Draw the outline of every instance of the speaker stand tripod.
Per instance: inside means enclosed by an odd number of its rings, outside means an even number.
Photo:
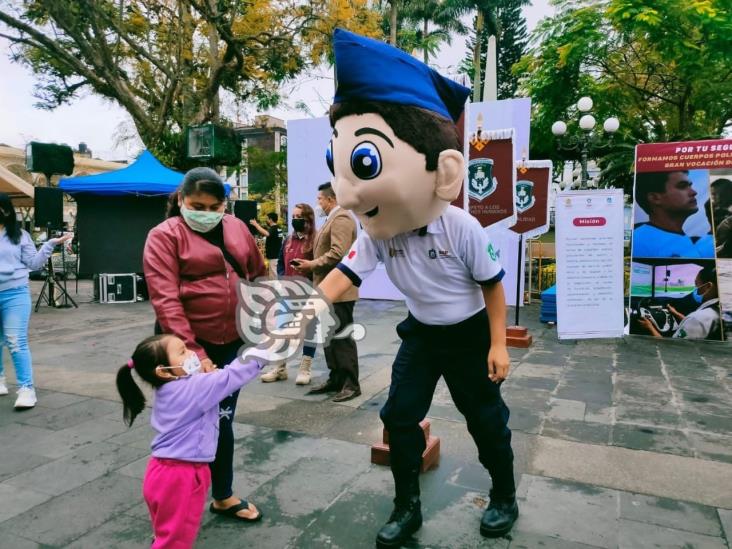
[[[47,261],[47,272],[41,292],[35,305],[35,312],[37,312],[43,299],[48,306],[59,308],[69,308],[71,307],[78,308],[78,306],[67,292],[65,277],[62,284],[54,270],[51,256]],[[56,287],[63,298],[63,303],[56,299],[55,292]],[[48,235],[50,238],[50,229]]]

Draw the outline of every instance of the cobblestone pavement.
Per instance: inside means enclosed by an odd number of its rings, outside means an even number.
[[[433,434],[441,438],[441,466],[422,476],[424,526],[407,546],[413,548],[509,547],[513,548],[658,547],[731,548],[732,519],[732,347],[726,344],[656,341],[645,338],[559,343],[554,328],[538,323],[538,304],[523,310],[521,319],[536,339],[530,350],[512,350],[512,374],[504,386],[504,397],[510,407],[521,515],[511,536],[497,540],[482,539],[477,528],[491,482],[477,461],[477,452],[443,382],[439,384],[429,415]],[[30,337],[40,404],[31,411],[13,412],[13,397],[0,397],[0,548],[16,549],[44,547],[129,548],[149,546],[151,531],[141,493],[141,479],[149,452],[151,433],[145,413],[131,430],[123,425],[113,376],[139,340],[152,332],[153,315],[149,303],[105,305],[91,303],[89,283],[80,284],[80,309],[41,309],[32,317]],[[265,519],[258,525],[243,525],[206,513],[197,547],[318,548],[372,547],[375,533],[391,511],[392,483],[389,470],[369,463],[369,445],[381,438],[378,411],[388,392],[390,366],[399,342],[394,327],[406,313],[402,303],[361,301],[355,317],[367,327],[367,338],[359,344],[363,396],[347,403],[333,404],[324,396],[311,397],[294,384],[295,362],[288,381],[270,384],[254,381],[241,392],[236,416],[235,487],[237,494],[249,497],[265,511]],[[327,372],[320,350],[314,365],[316,380]],[[12,366],[5,350],[4,363],[12,384]]]

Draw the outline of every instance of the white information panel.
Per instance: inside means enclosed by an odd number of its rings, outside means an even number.
[[[621,189],[564,191],[557,195],[555,228],[556,232],[558,337],[564,339],[623,337],[624,327],[623,266],[624,210],[623,194]]]

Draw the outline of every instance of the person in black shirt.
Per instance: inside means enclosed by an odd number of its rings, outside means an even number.
[[[255,219],[250,220],[250,224],[265,238],[265,254],[268,264],[268,273],[270,279],[277,279],[277,265],[282,243],[282,236],[278,224],[278,214],[273,212],[267,213],[267,228],[262,227]]]

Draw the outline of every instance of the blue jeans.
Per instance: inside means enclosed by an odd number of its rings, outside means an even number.
[[[31,298],[28,285],[23,286],[0,291],[0,376],[4,376],[4,369],[2,363],[2,345],[7,346],[11,355],[15,369],[18,387],[33,387],[31,354],[28,345],[28,328],[31,310]]]

